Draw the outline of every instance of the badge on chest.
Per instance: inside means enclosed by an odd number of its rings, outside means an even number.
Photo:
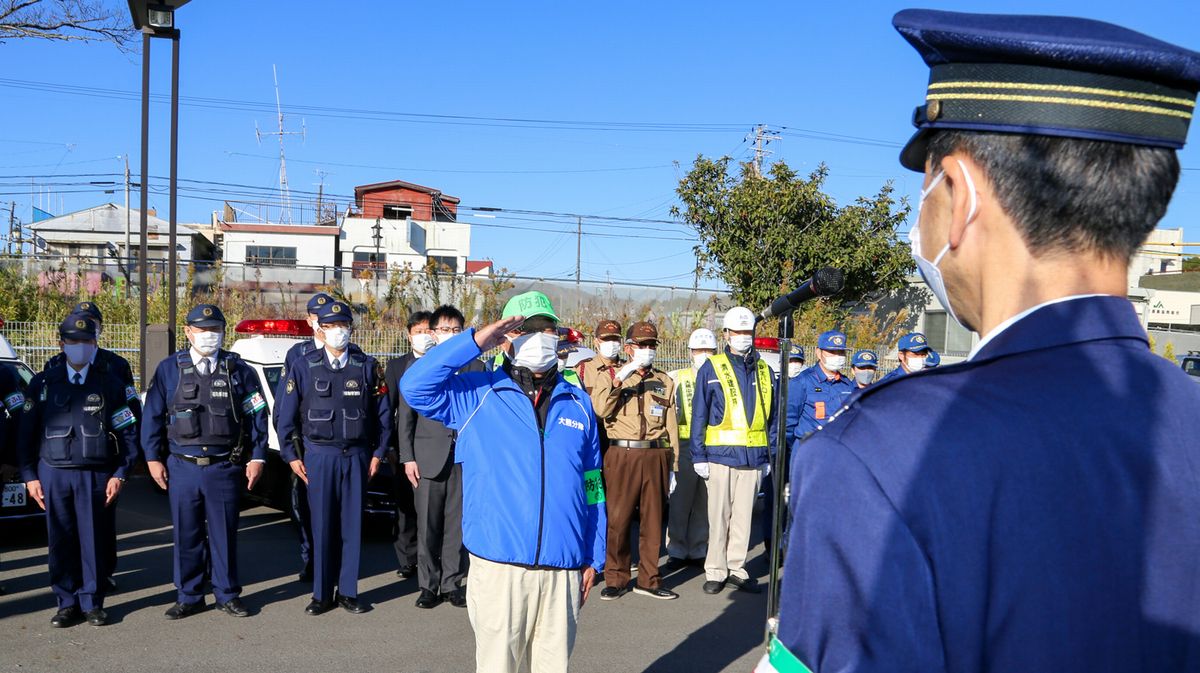
[[[361,396],[361,390],[360,383],[356,380],[351,379],[346,381],[345,383],[343,395],[349,397],[354,397]]]
[[[85,401],[84,412],[91,413],[99,412],[103,407],[101,395],[93,393],[88,395]]]

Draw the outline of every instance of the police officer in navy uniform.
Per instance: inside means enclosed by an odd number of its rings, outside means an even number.
[[[787,438],[790,443],[818,429],[840,409],[853,389],[853,383],[840,371],[846,366],[847,335],[837,330],[830,330],[819,335],[816,354],[817,362],[786,383],[789,387],[787,423]]]
[[[300,547],[301,569],[298,579],[304,582],[312,581],[312,536],[310,514],[308,509],[306,484],[297,476],[293,474],[290,503],[292,520],[296,528]],[[283,394],[288,371],[303,355],[323,347],[323,342],[317,319],[320,309],[335,299],[324,291],[313,295],[308,301],[306,307],[306,321],[313,332],[313,338],[294,344],[285,354],[284,370],[274,393],[274,399],[279,400]],[[278,403],[272,408],[272,424],[278,425]],[[294,443],[299,440],[295,437],[279,437],[281,443]]]
[[[898,341],[897,345],[899,366],[891,371],[880,380],[881,382],[924,370],[926,366],[927,355],[930,351],[925,335],[918,332],[912,332],[902,336]]]
[[[373,357],[351,349],[350,337],[353,318],[349,305],[337,301],[324,305],[318,317],[325,347],[305,354],[288,372],[283,394],[279,399],[278,437],[286,437],[296,432],[303,444],[303,456],[290,443],[282,443],[282,457],[308,486],[308,501],[312,516],[314,573],[313,598],[305,610],[308,615],[319,615],[338,605],[355,615],[368,609],[357,600],[362,510],[368,481],[375,474],[391,442],[393,419],[381,368]]]
[[[123,384],[128,405],[140,423],[142,415],[142,405],[137,386],[133,376],[131,366],[127,359],[110,350],[103,348],[96,348],[90,366],[113,375]],[[111,544],[107,546],[110,556],[108,560],[109,575],[106,579],[110,592],[116,591],[117,585],[112,573],[115,573],[117,563],[116,524],[117,502],[105,509],[106,514],[112,518],[109,528],[113,533],[114,537]],[[100,309],[93,301],[84,301],[77,304],[72,312],[81,313],[92,319],[95,323],[98,341],[103,332],[103,317]],[[48,359],[44,365],[43,372],[65,364],[64,355],[60,352]]]
[[[174,579],[177,590],[177,601],[165,612],[168,619],[184,618],[204,610],[205,578],[209,565],[217,609],[238,618],[250,615],[240,599],[236,541],[242,488],[252,488],[261,476],[267,448],[267,407],[256,372],[237,355],[222,349],[226,321],[219,307],[202,303],[187,313],[185,332],[190,347],[165,358],[156,369],[147,394],[141,441],[152,478],[169,493],[174,533]]]
[[[1126,296],[1128,262],[1163,217],[1180,174],[1179,157],[1200,85],[1200,54],[1106,23],[1066,17],[981,15],[906,9],[893,22],[931,68],[926,95],[912,117],[919,130],[900,155],[903,166],[925,174],[921,208],[911,231],[913,260],[950,317],[982,337],[965,362],[872,385],[793,455],[792,518],[778,635],[768,657],[776,669],[853,672],[1107,671],[1164,673],[1200,670],[1200,439],[1194,428],[1200,390],[1179,367],[1150,351],[1145,330]]]
[[[104,510],[113,504],[138,453],[137,421],[128,403],[121,381],[92,366],[97,334],[94,322],[84,314],[72,313],[59,325],[60,346],[65,355],[63,365],[35,375],[27,388],[19,433],[20,469],[30,496],[46,511],[49,549],[49,576],[59,609],[50,624],[59,628],[73,625],[84,619],[93,626],[106,625],[108,618],[103,608],[110,555],[107,547],[112,543],[111,518]]]

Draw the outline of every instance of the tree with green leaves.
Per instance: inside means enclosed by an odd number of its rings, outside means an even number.
[[[894,199],[892,183],[885,183],[873,197],[859,197],[852,205],[840,206],[822,190],[829,171],[823,164],[805,178],[780,161],[774,164],[766,175],[759,175],[750,164],[741,164],[736,175],[731,172],[730,157],[715,159],[699,156],[676,190],[682,204],[671,211],[694,228],[701,241],[696,247],[697,275],[723,280],[732,290],[735,302],[750,307],[762,306],[781,293],[792,289],[819,268],[836,267],[845,271],[846,287],[836,301],[854,304],[873,301],[906,287],[905,277],[915,271],[907,242],[898,241],[897,229],[906,219],[910,209],[906,202]]]
[[[1183,258],[1182,269],[1185,272],[1193,272],[1200,271],[1200,257],[1194,256]]]

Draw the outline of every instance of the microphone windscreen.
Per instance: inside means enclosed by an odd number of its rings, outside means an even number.
[[[835,294],[839,292],[843,289],[845,280],[844,273],[841,269],[831,267],[827,267],[818,270],[814,273],[811,284],[814,294],[818,296],[827,296]]]

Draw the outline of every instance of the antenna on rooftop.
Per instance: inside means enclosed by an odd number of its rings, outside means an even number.
[[[284,131],[284,116],[282,112],[276,66],[272,65],[277,111],[278,132],[264,132],[260,130],[256,120],[255,125],[256,138],[261,146],[262,136],[279,136],[280,156],[279,180],[282,202],[280,217],[280,224],[292,224],[290,192],[288,185],[284,141],[284,136],[291,135],[299,135],[304,140],[306,136],[306,128],[303,117],[301,123],[301,131]]]

